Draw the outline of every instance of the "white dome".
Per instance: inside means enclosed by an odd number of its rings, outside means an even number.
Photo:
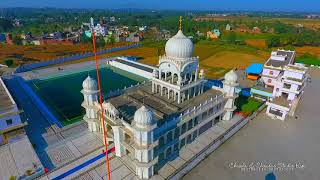
[[[236,83],[238,78],[238,77],[234,70],[233,70],[229,71],[229,72],[225,74],[224,79],[225,77],[225,81],[233,83]]]
[[[149,110],[149,109],[144,106],[143,106],[137,110],[134,115],[134,120],[137,126],[149,126],[153,124],[153,112]]]
[[[192,57],[194,48],[193,42],[183,34],[181,30],[179,30],[177,34],[168,40],[165,47],[165,51],[167,56],[172,57],[181,58],[185,58]]]
[[[94,91],[98,90],[98,88],[96,80],[92,78],[89,76],[83,81],[82,85],[84,90],[90,90]]]

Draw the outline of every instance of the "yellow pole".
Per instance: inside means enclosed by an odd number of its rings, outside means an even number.
[[[182,16],[180,16],[179,23],[180,24],[179,28],[182,32],[182,20],[183,22]]]

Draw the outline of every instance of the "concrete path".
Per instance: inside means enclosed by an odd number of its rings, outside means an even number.
[[[270,119],[262,113],[209,156],[188,174],[182,179],[187,180],[191,180],[195,179],[210,180],[214,179],[221,180],[228,180],[232,179],[249,180],[265,179],[267,174],[273,172],[277,179],[286,180],[320,180],[319,164],[320,160],[320,145],[319,141],[320,137],[320,96],[318,95],[320,91],[320,73],[316,71],[317,76],[312,76],[312,83],[307,85],[304,95],[297,110],[298,119],[290,118],[284,122]]]

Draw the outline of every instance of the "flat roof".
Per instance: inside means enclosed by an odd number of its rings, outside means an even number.
[[[204,90],[203,94],[202,94],[178,104],[177,101],[173,101],[173,99],[168,99],[166,95],[162,96],[158,93],[152,93],[151,88],[151,83],[149,82],[128,90],[123,94],[119,96],[114,97],[109,100],[112,105],[120,112],[120,116],[124,118],[124,120],[131,124],[135,111],[143,105],[147,106],[151,110],[155,113],[155,117],[156,121],[159,120],[166,119],[170,117],[180,116],[179,115],[186,110],[194,107],[217,95],[221,95],[222,92],[212,89],[208,89]]]
[[[12,98],[3,81],[1,77],[0,78],[0,100],[1,98],[0,103],[0,114],[1,114],[12,111],[12,110],[15,106],[15,103]]]
[[[272,100],[271,103],[275,104],[289,108],[290,108],[289,103],[289,102],[285,97],[279,96],[281,97],[277,97]]]
[[[120,59],[118,59],[114,60],[124,64],[137,68],[151,73],[153,72],[153,69],[146,66],[140,65],[136,63],[127,61]]]
[[[271,93],[273,93],[273,87],[266,87],[262,85],[258,84],[252,87],[252,89],[254,89],[266,92]]]
[[[237,70],[236,73],[238,76],[238,82],[240,87],[243,88],[250,88],[254,86],[257,82],[257,80],[254,80],[248,79],[246,75],[245,76],[245,71],[241,70]]]
[[[266,63],[267,66],[280,67],[284,67],[286,65],[294,63],[294,58],[295,52],[293,51],[278,50],[277,52],[276,50],[276,55],[281,56],[285,56],[285,60],[281,61],[281,60],[272,59],[272,54],[271,56]]]

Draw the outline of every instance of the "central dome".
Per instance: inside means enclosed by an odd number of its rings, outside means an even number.
[[[194,48],[193,43],[190,39],[185,36],[181,30],[179,30],[177,34],[168,40],[165,47],[165,51],[167,56],[172,57],[181,58],[185,58],[192,57]]]

